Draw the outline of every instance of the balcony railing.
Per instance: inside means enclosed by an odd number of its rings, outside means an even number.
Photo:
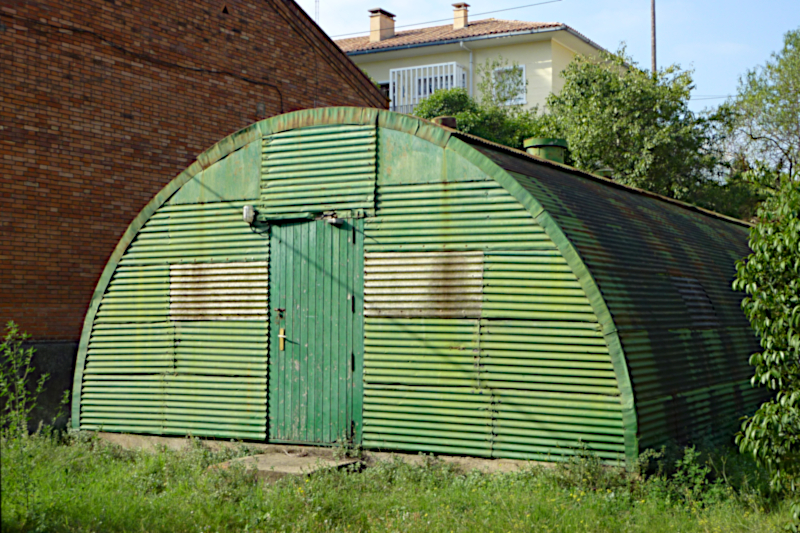
[[[408,114],[413,112],[413,107],[439,89],[468,88],[468,70],[455,62],[419,66],[400,69],[390,69],[390,78],[389,96],[391,100],[391,110]]]

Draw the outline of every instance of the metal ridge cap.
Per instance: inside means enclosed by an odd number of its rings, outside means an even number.
[[[432,46],[452,44],[456,44],[460,42],[469,42],[495,38],[509,37],[570,29],[567,25],[560,23],[559,26],[543,28],[538,28],[500,33],[475,36],[469,37],[451,38],[444,40],[430,41],[418,43],[412,43],[405,45],[400,45],[393,47],[382,48],[363,50],[357,50],[349,52],[344,52],[347,56],[366,55],[364,54],[394,51]]]
[[[685,202],[649,191],[628,185],[622,184],[612,179],[596,175],[589,172],[542,158],[528,153],[524,151],[493,142],[474,135],[458,131],[432,122],[426,121],[433,125],[445,129],[457,137],[468,142],[473,141],[518,156],[533,160],[540,164],[544,164],[559,170],[565,171],[611,186],[644,196],[675,205],[682,208],[748,228],[755,227],[753,223],[732,217]]]

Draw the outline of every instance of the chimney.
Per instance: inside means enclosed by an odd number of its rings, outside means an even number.
[[[568,147],[566,140],[553,138],[530,138],[523,141],[523,145],[527,153],[549,160],[564,164],[566,152]]]
[[[465,3],[457,3],[453,4],[454,9],[454,18],[453,29],[456,30],[464,28],[468,26],[468,10],[469,4]]]
[[[370,15],[370,42],[379,42],[394,36],[395,15],[379,8],[369,9]]]

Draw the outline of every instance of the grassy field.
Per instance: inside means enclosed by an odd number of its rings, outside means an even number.
[[[129,452],[91,437],[35,436],[2,442],[2,531],[59,531],[100,532],[113,531],[174,532],[259,531],[503,531],[570,532],[780,532],[790,519],[789,504],[763,496],[763,482],[755,470],[735,454],[715,460],[716,469],[691,451],[678,464],[677,472],[641,478],[601,466],[590,456],[553,468],[533,467],[511,475],[456,471],[453,467],[432,459],[421,466],[410,466],[399,461],[383,462],[359,472],[330,471],[303,478],[287,478],[268,486],[241,469],[207,471],[208,466],[249,452],[245,447],[214,453],[195,440],[185,451]]]

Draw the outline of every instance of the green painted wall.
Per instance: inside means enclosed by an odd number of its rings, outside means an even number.
[[[580,439],[608,461],[624,460],[625,444],[620,395],[608,350],[596,317],[580,283],[549,236],[518,200],[486,173],[451,148],[442,147],[405,132],[380,128],[376,216],[366,220],[364,447],[556,461],[571,454]]]
[[[266,234],[255,232],[241,219],[242,202],[222,202],[199,205],[164,205],[147,221],[118,263],[92,323],[81,384],[80,429],[256,439],[266,438],[267,302],[267,265],[270,245]]]
[[[167,201],[167,205],[198,204],[239,200],[256,200],[260,197],[261,165],[261,143],[256,141],[234,151],[221,160],[200,172],[184,185]]]

